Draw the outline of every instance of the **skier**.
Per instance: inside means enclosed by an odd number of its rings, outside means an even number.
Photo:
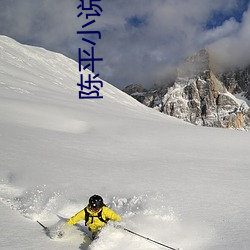
[[[112,210],[110,208],[106,207],[101,196],[97,195],[94,195],[89,198],[89,203],[86,207],[70,218],[67,222],[67,224],[71,225],[75,224],[81,220],[85,220],[85,224],[89,229],[92,233],[92,238],[94,239],[97,235],[102,227],[104,227],[106,223],[110,220],[119,222],[121,221],[121,217]]]

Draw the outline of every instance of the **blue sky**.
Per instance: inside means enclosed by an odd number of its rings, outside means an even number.
[[[234,8],[228,13],[224,13],[223,10],[218,10],[214,11],[211,15],[211,17],[208,21],[206,25],[206,28],[209,29],[215,28],[218,26],[222,26],[225,21],[233,17],[236,21],[240,23],[242,22],[243,14],[247,11],[249,3],[249,0],[239,0],[237,4],[236,8]]]
[[[85,38],[92,39],[96,42],[95,49],[95,54],[99,57],[103,58],[103,62],[96,63],[95,68],[100,77],[120,88],[132,83],[141,83],[148,87],[157,82],[166,81],[174,68],[185,58],[200,49],[206,47],[210,48],[217,60],[224,64],[244,64],[249,63],[250,39],[250,19],[249,0],[136,0],[102,0],[99,4],[103,10],[100,17],[95,18],[96,22],[84,30],[101,31],[101,39],[95,34],[86,34]],[[62,53],[76,60],[79,46],[87,51],[91,50],[90,44],[84,43],[80,34],[76,34],[87,21],[84,16],[77,18],[78,12],[77,7],[81,2],[77,0],[45,0],[41,1],[27,0],[0,0],[0,33],[11,37],[20,42],[38,46]]]

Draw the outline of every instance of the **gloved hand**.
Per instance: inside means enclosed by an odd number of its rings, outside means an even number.
[[[55,233],[57,234],[57,238],[62,238],[65,233],[64,231],[60,230],[59,230]]]
[[[71,227],[72,226],[66,223],[59,225],[58,226],[56,230],[56,236],[57,238],[61,238],[68,232]]]
[[[115,223],[114,222],[113,226],[118,229],[123,229],[122,225]]]

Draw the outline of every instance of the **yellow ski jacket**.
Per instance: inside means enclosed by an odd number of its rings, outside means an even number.
[[[103,222],[109,220],[121,222],[121,217],[112,210],[109,208],[105,206],[103,206],[99,211],[95,212],[91,211],[88,207],[85,208],[89,214],[89,216],[88,221],[85,221],[86,224],[92,233],[95,233],[107,223]],[[69,224],[73,225],[82,220],[85,220],[85,210],[83,209],[73,216],[67,221],[67,224]],[[103,220],[105,221],[103,221],[98,218],[98,216],[100,213],[101,210],[101,217]]]

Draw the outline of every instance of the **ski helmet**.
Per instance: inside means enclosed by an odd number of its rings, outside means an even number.
[[[98,210],[103,207],[104,204],[103,201],[102,197],[98,195],[95,195],[91,196],[89,200],[89,204],[90,208],[94,210]]]

